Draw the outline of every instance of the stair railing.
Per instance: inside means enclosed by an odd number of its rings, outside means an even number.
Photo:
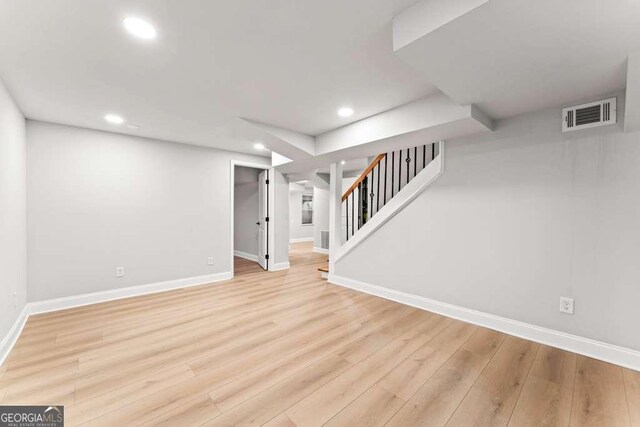
[[[439,154],[436,142],[410,148],[379,154],[353,183],[342,196],[342,203],[344,208],[346,223],[345,232],[347,240],[351,237],[378,212]]]

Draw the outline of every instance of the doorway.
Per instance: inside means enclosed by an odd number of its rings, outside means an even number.
[[[231,204],[232,208],[231,223],[231,271],[269,270],[270,239],[272,232],[269,222],[270,208],[269,173],[268,166],[239,162],[232,162],[231,185]]]

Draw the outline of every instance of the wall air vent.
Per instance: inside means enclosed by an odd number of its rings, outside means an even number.
[[[605,100],[569,107],[562,110],[563,117],[562,130],[564,132],[601,126],[616,123],[616,98],[611,98]]]

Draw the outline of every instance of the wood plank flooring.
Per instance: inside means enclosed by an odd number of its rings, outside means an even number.
[[[236,258],[235,279],[226,282],[137,297],[31,317],[12,352],[0,371],[0,404],[63,404],[68,425],[112,426],[117,425],[223,426],[240,425],[296,426],[442,426],[488,425],[535,426],[640,426],[640,373],[332,285],[321,279],[317,268],[326,266],[326,256],[312,253],[310,243],[293,244],[290,270],[264,273],[257,264]]]

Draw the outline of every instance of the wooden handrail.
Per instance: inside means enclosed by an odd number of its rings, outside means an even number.
[[[387,154],[385,153],[383,154],[379,154],[373,161],[362,173],[350,187],[342,196],[343,203],[353,191],[357,188],[360,183],[362,183],[369,173],[385,158]]]

